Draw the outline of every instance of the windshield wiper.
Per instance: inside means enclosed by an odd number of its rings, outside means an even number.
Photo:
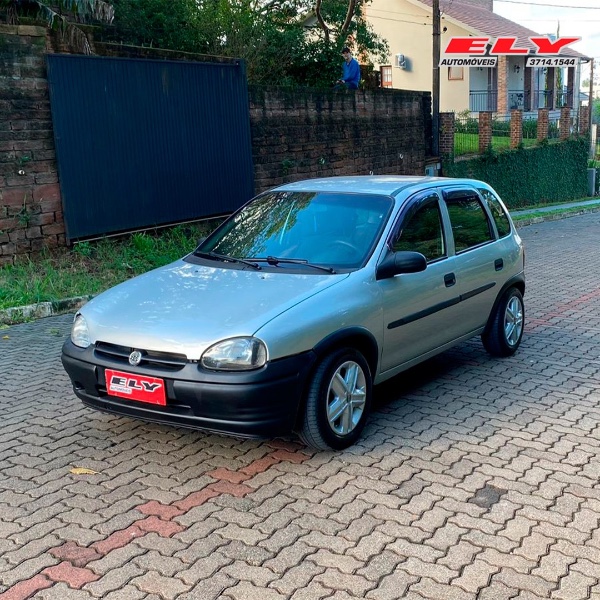
[[[250,260],[259,261],[263,261],[267,262],[271,266],[276,266],[282,263],[285,264],[297,264],[324,271],[331,274],[336,274],[336,271],[331,267],[327,267],[311,263],[306,259],[293,259],[281,258],[272,256],[268,256],[265,258],[253,258]]]
[[[210,251],[209,252],[195,251],[194,254],[196,256],[203,257],[207,257],[215,260],[219,260],[225,262],[230,262],[247,265],[252,268],[257,270],[261,270],[263,268],[261,266],[253,262],[243,259],[227,255],[220,254]]]

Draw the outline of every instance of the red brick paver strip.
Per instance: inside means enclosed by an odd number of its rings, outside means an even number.
[[[171,505],[166,505],[156,501],[151,501],[135,508],[147,516],[155,516],[165,520],[170,520],[175,517],[184,514],[184,510]]]
[[[200,506],[204,504],[209,500],[220,495],[220,492],[209,487],[201,491],[193,493],[184,499],[175,503],[174,505],[183,511],[186,512],[192,508]]]
[[[0,593],[0,600],[25,600],[32,597],[36,592],[51,587],[54,582],[43,575],[39,574],[30,579],[21,581],[16,584],[4,593]]]
[[[281,462],[280,459],[274,457],[271,455],[258,460],[253,462],[247,466],[240,469],[240,472],[251,477],[258,474],[266,471],[272,466]]]
[[[221,494],[228,494],[240,498],[245,496],[250,493],[254,491],[254,489],[246,485],[242,484],[236,484],[230,483],[226,481],[220,481],[210,485],[211,489]]]
[[[63,582],[75,589],[81,589],[85,584],[99,579],[99,576],[88,569],[73,566],[71,563],[64,561],[58,565],[45,569],[42,573],[55,582]]]
[[[232,471],[228,469],[224,468],[220,468],[213,471],[206,473],[209,476],[219,480],[231,483],[238,484],[243,482],[250,478],[250,475],[240,472]]]
[[[154,532],[163,537],[170,537],[185,530],[186,528],[176,523],[162,520],[155,516],[150,516],[145,519],[136,522],[136,527],[147,533]]]
[[[101,558],[102,554],[97,549],[83,547],[73,542],[69,541],[61,546],[54,548],[49,551],[55,557],[69,562],[76,567],[84,567],[89,562]]]
[[[147,532],[134,525],[133,525],[125,529],[117,531],[104,540],[92,544],[91,547],[103,555],[104,555],[114,549],[120,548],[126,545],[136,538],[145,535]]]

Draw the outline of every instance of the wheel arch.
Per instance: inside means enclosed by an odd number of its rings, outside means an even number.
[[[520,274],[509,279],[501,288],[497,295],[487,320],[485,330],[488,331],[491,325],[491,322],[496,311],[499,303],[506,292],[511,288],[516,287],[520,292],[523,297],[525,294],[525,278],[523,274]]]
[[[314,346],[313,351],[316,357],[304,383],[304,388],[302,392],[302,399],[299,405],[296,420],[295,430],[297,429],[303,416],[306,402],[306,391],[310,381],[323,358],[334,351],[344,348],[352,348],[360,352],[364,357],[369,367],[371,377],[373,382],[374,381],[378,366],[379,360],[379,347],[375,338],[372,333],[365,328],[359,327],[347,327],[334,332],[328,335]]]
[[[371,372],[371,376],[374,380],[377,371],[379,356],[379,348],[376,340],[372,333],[366,329],[361,327],[349,327],[337,331],[329,335],[318,343],[314,348],[314,351],[318,360],[333,351],[341,348],[348,347],[358,350],[363,355],[369,366]]]

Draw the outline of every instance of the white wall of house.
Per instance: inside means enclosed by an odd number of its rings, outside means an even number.
[[[392,65],[392,88],[422,91],[432,89],[432,43],[432,13],[405,0],[375,0],[364,8],[366,15],[376,33],[388,41],[390,52],[388,62],[375,63],[376,70],[385,65]],[[449,79],[448,67],[440,67],[440,111],[461,111],[469,108],[470,68],[464,67],[462,79]],[[441,36],[441,46],[442,52],[452,36],[469,36],[469,31],[442,18],[442,27],[447,29]],[[406,59],[406,69],[394,67],[396,54],[403,54]]]

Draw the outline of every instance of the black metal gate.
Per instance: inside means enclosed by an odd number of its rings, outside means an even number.
[[[61,55],[48,55],[48,74],[55,141],[67,237],[71,240],[185,221],[231,212],[253,196],[253,171],[246,76],[243,62],[206,63]]]

